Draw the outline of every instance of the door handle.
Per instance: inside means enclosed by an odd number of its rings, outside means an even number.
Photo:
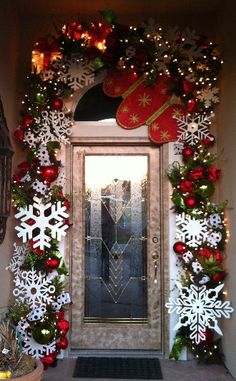
[[[159,256],[159,254],[156,250],[152,252],[152,256],[154,267],[154,283],[157,283],[158,280],[157,279],[158,262]]]

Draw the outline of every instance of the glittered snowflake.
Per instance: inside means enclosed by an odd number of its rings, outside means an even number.
[[[70,217],[66,212],[66,207],[62,205],[61,201],[57,201],[57,202],[53,204],[50,202],[46,204],[43,204],[40,199],[35,196],[34,199],[34,203],[29,205],[25,208],[20,208],[19,212],[15,216],[16,218],[21,220],[21,224],[15,228],[18,231],[17,236],[22,239],[24,243],[29,239],[33,239],[34,243],[33,247],[35,248],[39,247],[43,251],[45,247],[49,247],[52,245],[50,243],[51,237],[60,241],[62,237],[66,235],[65,231],[68,227],[68,225],[64,224],[64,219]],[[30,220],[31,222],[30,224],[26,223]],[[49,231],[52,233],[50,237]]]
[[[176,239],[187,244],[191,247],[196,247],[202,244],[207,238],[209,234],[208,230],[209,228],[207,219],[197,219],[187,214],[183,213],[181,214],[177,214],[176,217],[176,227],[177,225],[176,233]]]
[[[49,142],[54,141],[66,144],[70,142],[68,137],[71,133],[72,122],[70,118],[67,118],[64,112],[50,111],[43,111],[40,117],[34,119],[37,126],[37,131],[38,133],[36,139],[36,143],[40,143],[45,145]]]
[[[166,305],[170,314],[174,312],[179,315],[179,320],[173,329],[177,330],[183,326],[189,326],[191,332],[190,339],[194,340],[196,344],[198,344],[206,339],[205,333],[207,328],[214,330],[219,334],[223,335],[217,320],[222,317],[229,318],[233,310],[229,301],[224,301],[220,300],[219,294],[224,286],[224,284],[221,284],[213,289],[208,289],[204,286],[198,287],[192,284],[190,287],[183,287],[180,282],[176,282],[178,288],[180,292],[180,296],[176,299],[170,298]]]
[[[15,288],[13,291],[13,295],[21,302],[27,302],[32,310],[40,306],[45,306],[48,302],[52,302],[53,300],[52,298],[55,291],[55,287],[52,283],[50,278],[48,277],[46,273],[38,272],[33,268],[29,271],[22,271],[21,274],[17,278],[15,282]]]
[[[26,257],[29,252],[29,248],[30,249],[28,244],[25,244],[21,246],[19,246],[15,243],[13,244],[14,248],[14,252],[10,262],[6,269],[7,270],[11,271],[14,275],[15,277],[15,279],[20,275],[21,271],[21,267],[24,263]]]
[[[54,340],[47,344],[40,344],[34,340],[32,336],[32,332],[30,330],[30,326],[27,320],[23,319],[21,320],[20,320],[17,326],[17,330],[19,333],[21,337],[22,344],[22,352],[33,357],[37,359],[39,359],[54,352],[56,349],[56,341]]]
[[[80,58],[74,57],[70,60],[67,60],[62,67],[63,69],[61,75],[61,79],[65,82],[75,91],[80,89],[93,83],[95,78],[95,75],[93,69],[93,64],[89,63],[85,60]]]
[[[176,119],[177,123],[179,127],[178,136],[177,142],[182,142],[184,141],[190,145],[195,145],[198,141],[203,139],[209,137],[210,133],[209,132],[210,119],[214,116],[213,114],[209,115],[195,114],[193,115],[187,115],[179,116],[173,115],[173,118]]]
[[[208,108],[214,104],[219,102],[219,98],[217,94],[219,93],[219,89],[215,87],[209,87],[208,89],[204,89],[198,97],[203,103],[204,101],[204,105],[207,109]]]
[[[35,191],[43,195],[45,195],[45,194],[48,189],[47,185],[40,181],[36,180],[37,181],[33,182],[32,187]]]
[[[35,148],[36,146],[37,140],[38,140],[36,136],[30,131],[26,131],[24,134],[24,140],[31,148]]]

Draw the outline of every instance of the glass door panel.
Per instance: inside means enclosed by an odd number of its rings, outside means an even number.
[[[147,187],[148,159],[147,155],[124,156],[118,155],[86,155],[84,164],[85,182],[85,321],[102,321],[106,319],[122,320],[134,322],[138,319],[147,319]]]

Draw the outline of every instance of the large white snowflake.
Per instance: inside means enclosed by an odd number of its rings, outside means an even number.
[[[10,262],[6,269],[7,270],[11,271],[14,275],[16,280],[19,275],[20,275],[21,271],[21,267],[24,263],[26,257],[29,252],[29,248],[30,249],[28,244],[25,244],[21,246],[19,246],[15,243],[13,244],[14,248],[14,252]]]
[[[218,323],[217,319],[222,317],[229,318],[233,310],[229,301],[221,301],[219,298],[219,294],[225,284],[222,284],[213,289],[208,289],[204,286],[198,287],[192,284],[190,287],[182,287],[181,283],[176,282],[178,288],[180,292],[180,295],[175,301],[171,296],[166,304],[169,313],[176,312],[179,316],[179,320],[173,329],[177,330],[183,326],[189,326],[191,332],[190,339],[194,340],[196,344],[198,344],[206,339],[205,332],[207,327],[208,328],[215,330],[218,334],[223,335]]]
[[[73,57],[71,60],[67,60],[64,64],[63,66],[64,70],[63,70],[61,75],[61,79],[68,84],[71,88],[75,90],[75,91],[80,89],[93,83],[94,81],[95,75],[93,69],[93,64],[89,63],[85,60],[77,57]]]
[[[197,219],[187,214],[183,213],[181,214],[177,214],[176,217],[176,227],[177,225],[176,234],[176,239],[183,242],[188,244],[188,246],[192,247],[196,247],[206,240],[209,234],[208,230],[209,228],[207,219]]]
[[[55,291],[55,287],[52,283],[50,277],[48,277],[46,273],[42,272],[38,272],[33,268],[29,271],[22,271],[15,281],[15,288],[13,291],[13,295],[21,302],[27,302],[32,310],[36,308],[44,306],[49,302],[53,302],[52,298]]]
[[[66,207],[62,205],[61,201],[57,201],[57,202],[53,204],[50,202],[44,205],[39,198],[35,196],[34,199],[34,203],[29,205],[25,208],[20,208],[19,212],[15,216],[16,218],[21,220],[21,225],[14,228],[18,231],[17,236],[23,240],[23,243],[27,242],[28,239],[33,239],[34,243],[33,247],[35,248],[39,247],[40,249],[44,250],[45,247],[49,247],[52,245],[50,243],[51,237],[60,241],[62,237],[66,235],[65,231],[68,227],[68,225],[64,224],[64,219],[70,217],[65,211]],[[33,219],[34,223],[29,224],[26,222]],[[48,230],[51,232],[51,236],[49,234]]]
[[[43,111],[40,117],[34,119],[37,126],[37,131],[38,133],[36,138],[36,142],[46,145],[49,141],[56,141],[65,144],[70,142],[68,137],[71,133],[72,122],[71,119],[66,117],[64,112],[60,111],[61,112],[55,111]]]
[[[34,340],[32,336],[32,332],[29,330],[30,326],[28,322],[24,319],[23,319],[21,320],[20,320],[17,326],[17,332],[19,332],[23,345],[22,352],[35,358],[38,359],[45,356],[46,355],[48,355],[56,350],[56,341],[54,340],[51,342],[47,344],[40,344]]]
[[[203,90],[199,96],[197,97],[202,101],[203,101],[206,108],[209,108],[213,103],[217,103],[219,102],[219,98],[217,94],[219,93],[219,89],[215,87],[210,87],[208,88]]]
[[[173,118],[176,119],[177,123],[179,127],[178,136],[177,142],[181,142],[186,141],[189,145],[193,145],[200,140],[209,137],[209,128],[210,120],[214,115],[215,114],[205,115],[199,114],[195,114],[193,115],[187,115],[179,116],[173,115]]]

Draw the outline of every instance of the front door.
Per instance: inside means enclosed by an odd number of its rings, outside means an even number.
[[[148,146],[126,146],[118,144],[114,146],[108,145],[73,145],[72,172],[74,200],[73,206],[72,253],[71,271],[72,305],[71,349],[105,349],[162,350],[162,280],[160,242],[161,233],[160,220],[160,153],[158,147]]]

